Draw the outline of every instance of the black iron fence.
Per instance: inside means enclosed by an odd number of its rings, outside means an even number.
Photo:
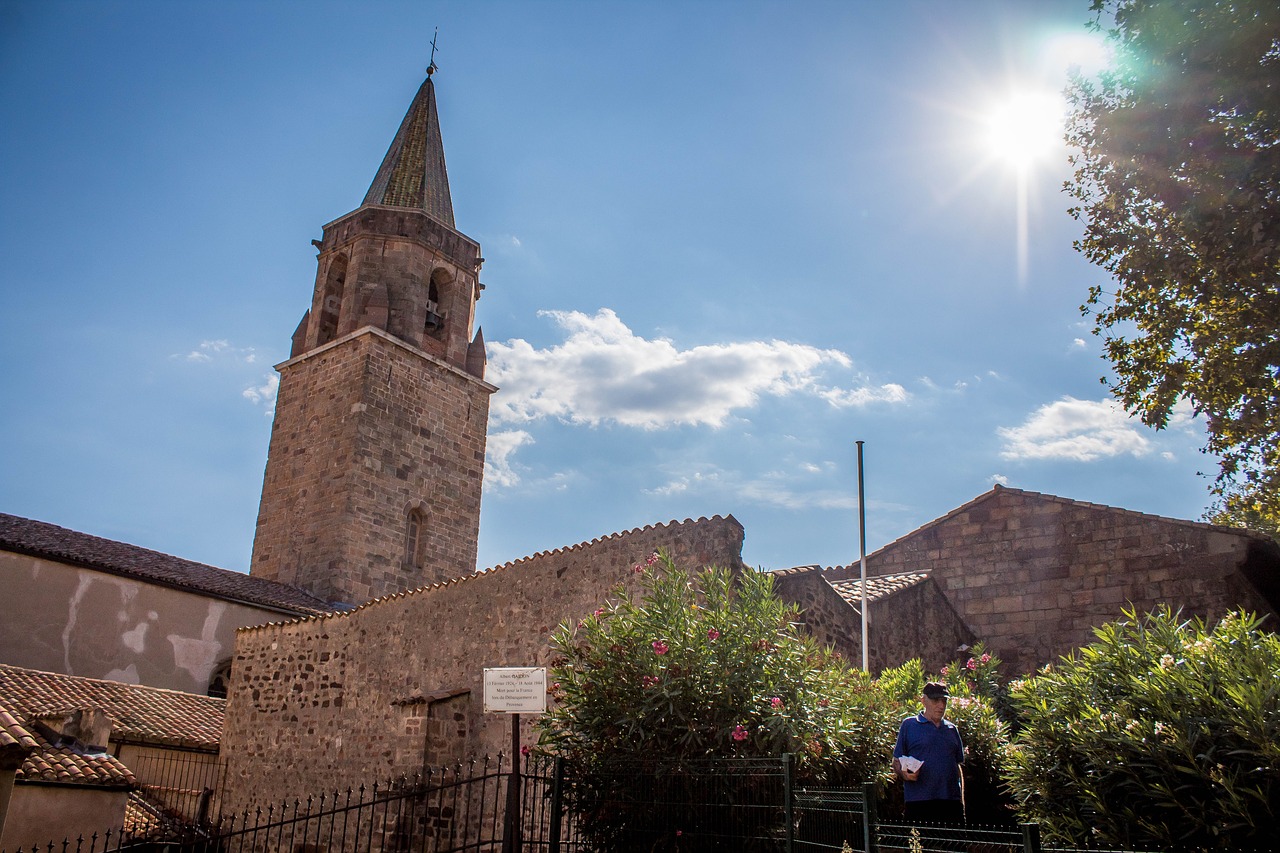
[[[513,768],[502,755],[385,784],[337,791],[217,818],[165,824],[16,848],[9,853],[380,853],[735,853],[918,853],[955,850],[970,853],[1065,853],[1064,849],[1041,845],[1037,826],[957,827],[914,825],[879,818],[874,787],[840,788],[796,784],[790,758],[688,762],[671,765],[621,765],[578,774],[562,761],[531,758]]]

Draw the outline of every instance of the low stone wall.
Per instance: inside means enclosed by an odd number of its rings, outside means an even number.
[[[222,743],[226,782],[222,813],[419,772],[425,767],[511,748],[511,718],[482,712],[484,667],[547,665],[550,657],[549,637],[562,622],[578,620],[609,599],[619,585],[635,589],[635,566],[657,549],[666,549],[680,567],[693,569],[713,565],[741,568],[743,529],[735,519],[718,517],[653,526],[534,556],[461,579],[373,601],[349,613],[246,629],[238,633]],[[533,717],[525,716],[521,736],[525,744],[533,741]]]

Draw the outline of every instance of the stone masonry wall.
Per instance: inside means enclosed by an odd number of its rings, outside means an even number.
[[[489,401],[492,387],[373,330],[365,329],[281,366],[281,379],[250,574],[298,586],[326,600],[354,603],[474,572]],[[405,553],[408,512],[417,506],[426,514],[424,563],[416,566]]]
[[[1165,604],[1211,621],[1238,607],[1267,614],[1271,609],[1239,572],[1251,540],[1247,534],[1011,489],[1000,488],[868,556],[868,565],[875,575],[926,570],[966,626],[1005,661],[1005,676],[1027,673],[1093,641],[1092,627],[1120,619],[1126,606],[1143,613]],[[882,617],[896,621],[918,618],[908,600],[894,601],[893,614]]]
[[[869,648],[868,665],[873,674],[911,659],[920,658],[926,667],[935,669],[958,657],[957,648],[963,644],[972,644],[974,639],[933,583],[926,581],[870,602]],[[838,570],[821,571],[816,567],[779,571],[775,573],[775,591],[779,596],[801,606],[806,631],[820,643],[831,646],[856,668],[861,665],[861,620],[858,611],[841,597],[823,577],[838,574]]]
[[[447,747],[446,732],[466,732],[466,755],[495,754],[510,747],[510,719],[504,715],[482,713],[484,667],[547,665],[550,655],[548,638],[562,621],[576,621],[606,601],[618,584],[635,588],[634,566],[658,548],[667,549],[682,568],[722,565],[741,569],[742,527],[735,519],[717,517],[643,528],[532,557],[440,585],[376,600],[349,613],[243,630],[238,635],[221,750],[227,764],[228,810],[412,773],[461,754]],[[525,742],[533,741],[533,717],[522,718]]]

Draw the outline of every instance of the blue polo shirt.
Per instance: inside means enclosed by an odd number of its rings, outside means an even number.
[[[915,716],[906,718],[901,723],[893,753],[894,757],[911,756],[924,762],[916,782],[904,782],[904,796],[906,801],[939,800],[961,800],[960,773],[959,767],[964,761],[964,749],[957,727],[945,718],[939,727],[927,719],[922,711]]]

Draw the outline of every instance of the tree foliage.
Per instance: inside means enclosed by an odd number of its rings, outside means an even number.
[[[1229,614],[1212,629],[1165,609],[1142,617],[1129,610],[1123,620],[1096,629],[1096,641],[1073,656],[1011,687],[1011,697],[1021,715],[1022,728],[1009,752],[1006,776],[1023,819],[1039,822],[1048,840],[1076,845],[1123,845],[1131,849],[1192,850],[1275,849],[1275,828],[1280,820],[1280,638],[1261,629],[1259,619],[1242,613]]]
[[[1180,400],[1205,417],[1209,435],[1206,449],[1221,459],[1214,491],[1224,498],[1256,503],[1272,518],[1280,518],[1280,40],[1280,5],[1270,0],[1092,0],[1098,30],[1105,27],[1116,57],[1112,67],[1094,80],[1076,74],[1068,92],[1072,110],[1066,137],[1078,150],[1066,189],[1078,203],[1070,212],[1086,226],[1076,249],[1114,276],[1114,293],[1095,286],[1082,310],[1092,316],[1116,376],[1109,386],[1127,409],[1155,428],[1168,425]]]

